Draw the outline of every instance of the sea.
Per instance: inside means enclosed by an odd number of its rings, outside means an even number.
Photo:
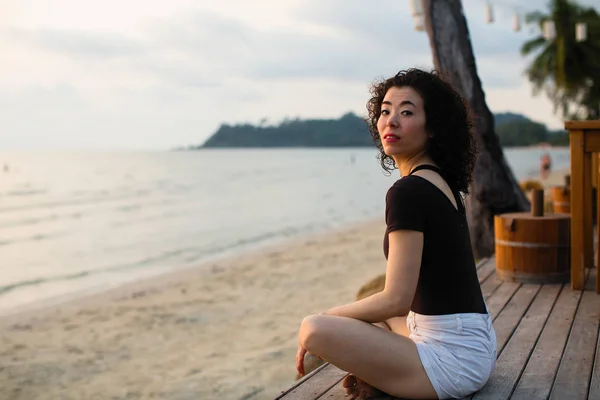
[[[195,151],[131,152],[0,152],[0,315],[15,313],[19,310],[44,306],[115,287],[133,281],[191,267],[200,268],[210,260],[254,249],[281,241],[340,228],[350,224],[383,217],[385,191],[400,177],[397,171],[387,176],[381,168],[373,148],[285,149],[215,149]],[[569,168],[569,148],[505,148],[504,154],[517,180],[538,177],[541,153],[550,152],[554,169]]]

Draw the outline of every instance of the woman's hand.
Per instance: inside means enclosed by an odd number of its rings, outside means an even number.
[[[297,371],[300,376],[304,376],[305,374],[304,363],[304,359],[307,352],[308,351],[301,346],[303,345],[299,345],[299,346],[296,357],[296,367]]]

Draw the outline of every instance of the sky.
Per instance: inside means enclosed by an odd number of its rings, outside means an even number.
[[[427,33],[414,30],[408,0],[107,0],[0,0],[0,146],[0,150],[49,150],[72,149],[111,150],[160,150],[202,143],[224,123],[278,123],[285,118],[336,118],[350,111],[363,116],[372,80],[392,75],[399,70],[412,67],[433,68]],[[556,130],[563,124],[544,95],[534,96],[524,74],[528,60],[519,55],[520,44],[539,33],[535,27],[525,27],[519,33],[512,30],[512,14],[545,9],[546,0],[527,0],[525,8],[521,0],[492,1],[496,21],[487,25],[484,16],[485,0],[462,0],[479,71],[489,108],[494,112],[519,112]],[[580,4],[600,6],[600,0],[580,0]]]

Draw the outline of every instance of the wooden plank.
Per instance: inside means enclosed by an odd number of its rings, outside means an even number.
[[[480,284],[491,277],[494,273],[496,267],[495,256],[491,257],[484,262],[479,263],[477,266],[477,271],[479,282]]]
[[[591,273],[579,304],[561,363],[559,367],[556,379],[550,395],[550,399],[557,399],[584,400],[588,398],[588,392],[594,358],[594,354],[598,337],[598,329],[600,321],[600,296],[597,296],[593,290],[595,280]]]
[[[494,254],[485,265],[478,266],[478,278],[484,299],[488,300],[487,299],[502,283],[502,281],[498,280],[495,273],[496,269],[496,258]]]
[[[600,206],[600,153],[595,156],[596,164],[597,186],[596,192],[597,196],[596,208],[597,206],[596,237],[597,242],[596,249],[596,263],[595,263],[597,270],[600,269]],[[600,295],[600,274],[596,274],[596,293]]]
[[[326,392],[316,399],[314,400],[348,400],[348,398],[345,394],[345,390],[341,385],[336,385],[332,387]],[[405,399],[394,397],[388,395],[384,395],[373,399],[374,400],[378,399],[381,400],[405,400]]]
[[[584,179],[584,140],[583,131],[572,131],[570,133],[570,153],[571,175],[571,287],[575,290],[582,290],[584,286],[584,245],[583,241],[584,233]]]
[[[584,211],[583,215],[584,221],[584,236],[583,240],[584,250],[583,268],[593,268],[594,264],[594,248],[593,239],[594,233],[592,200],[591,167],[591,161],[592,153],[584,153],[584,163],[583,168],[584,172],[583,176],[584,182],[584,204],[583,202]]]
[[[483,257],[477,261],[476,262],[476,268],[478,269],[482,267],[484,265],[489,262],[491,258],[489,257]]]
[[[582,292],[571,290],[568,286],[564,286],[546,324],[514,392],[511,399],[528,400],[547,399],[557,372]]]
[[[478,276],[481,289],[484,299],[487,303],[488,298],[498,289],[503,282],[496,277],[495,270],[496,266],[495,262],[496,260],[494,255],[487,264],[478,269]]]
[[[500,286],[486,299],[486,303],[489,311],[493,318],[495,319],[521,285],[517,283],[509,282],[501,282]]]
[[[488,305],[489,309],[489,304],[488,300],[496,291],[503,283],[502,281],[496,278],[495,273],[489,277],[481,284],[481,288],[484,299]]]
[[[585,137],[586,135],[584,150],[590,153],[600,152],[600,130],[587,130],[585,133]]]
[[[498,356],[501,354],[506,344],[519,324],[523,316],[542,286],[538,284],[523,284],[494,321],[494,327],[496,332]]]
[[[291,391],[301,385],[308,380],[311,379],[317,374],[321,371],[328,367],[329,363],[324,363],[324,364],[318,367],[301,378],[294,382],[295,383],[286,390],[281,392],[279,396],[273,400],[278,400]]]
[[[348,400],[348,398],[345,394],[345,391],[341,384],[335,386],[331,388],[320,397],[319,400]],[[390,397],[386,397],[385,400],[393,400],[396,398]]]
[[[599,179],[598,170],[599,167],[598,162],[598,158],[600,154],[594,154],[591,161],[592,163],[592,175],[591,177],[592,187],[595,188],[597,187],[598,179]],[[599,138],[600,140],[600,135]]]
[[[588,400],[593,400],[600,399],[600,326],[599,326],[597,334],[595,354],[595,361],[593,366],[592,375],[590,382],[590,386],[588,396]],[[590,276],[589,280],[593,281],[594,274],[597,280],[600,275],[599,270],[600,268],[590,269]],[[600,296],[596,295],[595,301],[598,302]],[[599,320],[599,325],[600,325],[600,314],[597,319]],[[600,310],[600,305],[598,307]]]
[[[596,399],[600,399],[600,328],[598,334],[595,355],[595,361],[592,373],[592,378],[590,384],[590,388],[588,396],[588,399],[594,400]]]
[[[495,369],[490,380],[486,386],[472,398],[479,400],[502,400],[509,399],[514,388],[523,370],[548,318],[563,285],[555,285],[543,286],[523,318],[501,354],[498,358]]]
[[[600,120],[584,120],[586,121],[578,120],[568,120],[570,121],[565,121],[564,125],[566,130],[573,130],[594,129],[600,129]]]
[[[309,374],[289,389],[278,396],[274,400],[309,400],[317,399],[331,388],[340,382],[340,381],[348,374],[331,364],[326,363]]]

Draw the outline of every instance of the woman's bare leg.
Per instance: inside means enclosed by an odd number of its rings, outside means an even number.
[[[342,386],[347,394],[353,397],[351,398],[362,398],[366,399],[375,398],[381,398],[383,393],[379,390],[366,382],[355,376],[355,375],[351,373],[346,376],[342,382]],[[406,321],[406,317],[394,317],[383,322],[377,323],[373,323],[373,325],[396,333],[407,337],[411,334],[408,329]]]
[[[408,337],[409,333],[406,324],[406,317],[394,317],[394,318],[378,323],[373,323],[373,325],[389,331],[390,330]],[[304,366],[306,373],[310,372],[322,365],[324,362],[310,353],[305,356],[304,362]],[[365,382],[359,379],[354,381],[347,380],[346,383],[348,388],[351,386],[356,388],[358,390],[366,390],[369,385]],[[297,373],[296,380],[300,379],[303,376]],[[374,393],[377,389],[373,389]],[[357,383],[353,386],[351,385]]]
[[[302,322],[299,335],[300,342],[307,351],[318,356],[344,370],[351,373],[374,387],[394,396],[427,399],[438,398],[421,363],[415,343],[407,337],[362,321],[349,318],[320,315],[314,315],[305,318]],[[390,328],[399,326],[399,321],[392,321]]]
[[[391,331],[406,337],[409,337],[410,333],[410,332],[407,326],[406,317],[395,317],[387,320],[386,319],[386,324],[390,327]]]

